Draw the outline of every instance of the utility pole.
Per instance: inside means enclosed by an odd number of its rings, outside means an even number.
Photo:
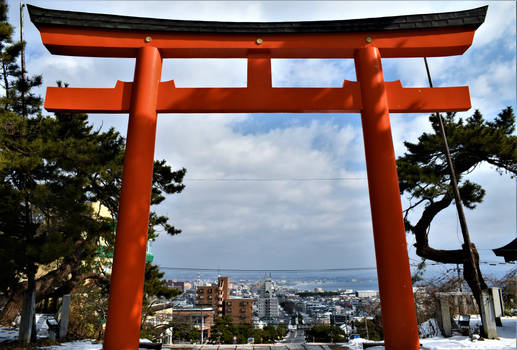
[[[474,271],[475,279],[477,286],[481,291],[481,283],[480,283],[478,270],[475,261],[467,225],[462,205],[461,197],[458,189],[457,180],[451,157],[442,116],[440,113],[435,113],[439,121],[442,138],[444,145],[446,160],[449,168],[454,197],[460,223],[460,225],[464,242],[463,247],[471,265]],[[434,88],[429,68],[426,57],[424,59],[427,74],[430,87]]]
[[[457,273],[458,277],[459,291],[462,292],[462,293],[460,296],[459,306],[458,304],[460,314],[466,313],[467,312],[467,308],[466,303],[465,296],[463,293],[463,289],[462,281],[460,271],[460,267],[458,263],[457,265]]]
[[[458,263],[456,267],[458,279],[458,288],[459,292],[463,292],[461,277],[459,264]],[[456,300],[458,303],[458,311],[460,315],[463,314],[462,306],[462,302],[464,299],[463,295],[461,295],[459,296],[460,300]]]
[[[200,310],[201,320],[201,345],[203,344],[204,338],[203,339],[204,333],[203,335],[204,331],[204,322],[203,317],[202,306]]]
[[[456,269],[457,267],[458,283],[459,291],[462,292],[463,292],[461,277],[459,264],[458,263]]]
[[[28,117],[25,99],[25,84],[27,80],[26,74],[25,57],[24,31],[23,28],[23,9],[26,5],[22,2],[20,2],[19,12],[20,26],[20,41],[23,46],[21,52],[21,60],[22,80],[23,84],[21,92],[22,111],[22,115],[25,119]]]
[[[367,338],[369,341],[369,334],[368,329],[367,318],[365,314],[364,320],[365,318],[365,322],[366,332]]]

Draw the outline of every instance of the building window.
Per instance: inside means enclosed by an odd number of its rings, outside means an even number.
[[[247,305],[247,301],[243,301],[239,304],[242,305]]]
[[[231,306],[232,304],[231,300],[230,302],[229,300],[227,303],[228,306]]]
[[[209,297],[208,295],[208,299],[212,299],[212,298],[211,294]]]
[[[202,294],[203,292],[204,294],[204,289],[198,289],[198,291],[197,289],[198,293]]]
[[[230,308],[232,307],[228,308],[228,312],[232,312],[232,308]]]
[[[212,293],[212,289],[208,289],[208,293]]]
[[[244,308],[242,308],[240,309],[241,313],[245,313],[246,311],[246,309]]]

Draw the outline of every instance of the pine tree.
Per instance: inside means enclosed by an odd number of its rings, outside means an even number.
[[[4,324],[12,321],[20,309],[24,292],[34,290],[36,294],[36,302],[49,297],[59,297],[68,293],[87,278],[109,278],[94,268],[101,243],[112,249],[114,240],[124,154],[125,140],[113,129],[106,131],[94,130],[85,114],[59,113],[53,116],[44,115],[41,111],[41,99],[30,90],[41,83],[41,77],[24,78],[17,61],[24,44],[13,42],[11,37],[13,30],[6,19],[7,7],[3,0],[0,4],[0,54],[2,65],[4,95],[0,97],[0,193],[2,200],[0,207],[0,258],[2,265],[0,272],[0,292],[9,300],[0,313],[0,323]],[[167,194],[181,192],[185,186],[181,183],[186,170],[173,171],[164,161],[155,161],[152,196],[152,205],[161,203]],[[161,230],[173,235],[181,232],[169,223],[167,217],[151,212],[149,238],[154,240]],[[93,207],[96,202],[109,209],[112,217],[103,217]]]
[[[404,216],[406,231],[415,235],[416,254],[423,258],[442,263],[463,265],[464,276],[480,306],[481,291],[488,288],[479,269],[479,256],[474,243],[472,247],[476,267],[472,265],[464,249],[443,250],[434,248],[429,245],[429,235],[434,234],[430,224],[440,212],[450,206],[454,201],[450,174],[445,157],[438,118],[435,114],[430,117],[433,133],[425,133],[420,136],[417,143],[404,142],[408,151],[397,160],[397,164],[401,194],[406,194],[410,200]],[[472,182],[465,177],[482,163],[489,163],[501,174],[517,175],[517,138],[514,134],[515,128],[515,116],[511,107],[506,107],[492,122],[486,121],[477,109],[471,117],[465,120],[456,118],[456,113],[447,113],[444,119],[444,124],[463,205],[469,209],[475,209],[477,204],[482,202],[485,192],[481,185]],[[409,221],[409,213],[417,208],[423,209],[416,223]]]

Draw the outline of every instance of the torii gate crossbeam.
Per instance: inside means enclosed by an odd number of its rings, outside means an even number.
[[[423,57],[461,55],[471,44],[476,30],[484,21],[487,7],[457,12],[336,21],[300,22],[213,22],[168,20],[49,10],[27,5],[31,19],[40,31],[43,43],[53,54],[100,57],[136,57],[134,82],[118,82],[113,89],[48,88],[44,107],[50,111],[130,114],[111,283],[108,317],[104,350],[138,349],[144,275],[147,231],[152,179],[157,113],[306,112],[361,112],[379,286],[386,349],[412,350],[420,348],[394,152],[388,112],[416,113],[442,111],[462,111],[471,108],[468,87],[420,88],[403,88],[400,82],[384,82],[381,57]],[[173,82],[160,82],[162,58],[233,58],[247,58],[248,64],[248,82],[246,88],[176,88]],[[354,58],[357,82],[345,81],[342,88],[273,88],[271,82],[271,58]]]

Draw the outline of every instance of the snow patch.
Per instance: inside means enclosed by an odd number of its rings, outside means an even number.
[[[43,347],[39,349],[46,350],[101,350],[102,348],[102,344],[91,342],[93,341],[87,341],[83,340],[81,341],[77,341],[64,343],[57,346],[56,346]]]
[[[363,343],[370,343],[375,341],[368,340],[363,338],[356,338],[351,340],[345,345],[351,350],[362,349],[363,349]],[[383,345],[382,347],[371,347],[368,349],[384,349]]]
[[[441,337],[442,335],[437,322],[436,319],[432,318],[419,325],[418,327],[419,331],[419,337],[422,338],[437,337]]]
[[[425,322],[419,327],[421,350],[450,350],[454,349],[493,350],[507,350],[511,349],[515,350],[517,347],[517,317],[502,317],[503,327],[496,327],[500,340],[472,340],[467,336],[455,336],[448,338],[441,336],[428,335],[430,338],[424,338],[423,331],[429,331],[429,335],[432,329],[439,329],[435,320],[430,319],[428,323]],[[363,349],[362,343],[371,341],[361,338],[351,340],[345,344],[349,349],[354,350]],[[470,328],[476,328],[481,322],[480,317],[472,314],[471,319]],[[369,349],[384,349],[383,346],[367,348]]]
[[[482,349],[486,350],[505,349],[516,349],[516,340],[514,339],[503,338],[500,340],[495,340],[473,341],[468,337],[462,336],[454,336],[449,338],[435,338],[421,339],[422,350],[439,350],[462,349]]]
[[[16,328],[11,328],[0,326],[0,343],[10,342],[18,338],[18,329]]]

